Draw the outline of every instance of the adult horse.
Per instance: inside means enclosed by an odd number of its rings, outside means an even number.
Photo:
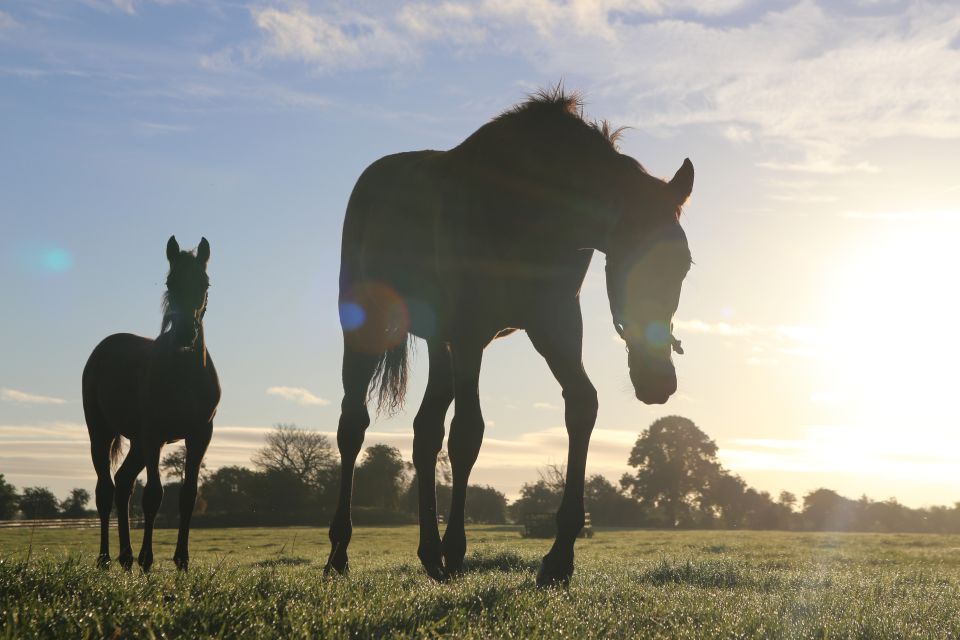
[[[165,249],[170,268],[167,278],[161,333],[155,340],[126,333],[110,335],[94,349],[83,371],[82,386],[83,407],[91,443],[91,454],[97,475],[96,504],[101,526],[99,566],[109,565],[109,517],[115,493],[120,543],[119,562],[124,569],[131,569],[133,558],[130,540],[128,506],[136,477],[146,467],[148,480],[143,494],[144,534],[138,564],[147,572],[153,563],[152,540],[154,521],[164,495],[158,465],[163,444],[185,439],[186,460],[179,500],[180,523],[174,561],[178,569],[187,569],[189,525],[196,498],[199,469],[212,435],[212,421],[221,395],[217,373],[206,349],[202,321],[206,310],[209,281],[206,271],[211,246],[204,237],[195,252],[182,251],[172,235]],[[121,436],[130,440],[130,447],[114,478],[117,487],[111,479],[111,468],[121,454]]]
[[[343,377],[344,394],[337,437],[341,460],[339,503],[329,531],[332,548],[325,571],[345,572],[352,529],[350,514],[353,471],[370,420],[366,401],[376,394],[381,405],[395,410],[402,401],[406,386],[408,334],[426,339],[430,368],[425,396],[414,421],[413,459],[418,480],[420,537],[418,555],[428,574],[439,581],[462,570],[465,553],[464,504],[469,475],[478,455],[485,427],[477,390],[483,350],[494,339],[523,328],[562,387],[569,444],[566,485],[557,515],[558,534],[538,573],[537,584],[567,583],[573,571],[573,544],[584,523],[583,491],[587,451],[598,408],[597,394],[582,366],[582,322],[578,294],[594,250],[606,253],[606,280],[614,327],[626,343],[630,376],[637,398],[646,403],[664,403],[677,389],[671,349],[681,351],[671,331],[682,283],[692,260],[679,220],[681,207],[692,191],[693,167],[688,159],[669,183],[650,176],[637,161],[616,151],[616,133],[605,124],[585,121],[578,95],[568,96],[559,88],[538,94],[483,126],[453,150],[408,152],[384,157],[365,169],[350,197],[343,228],[339,305],[344,338]],[[448,442],[453,479],[451,509],[443,540],[439,536],[435,494],[435,463],[442,445],[446,411],[456,401]]]

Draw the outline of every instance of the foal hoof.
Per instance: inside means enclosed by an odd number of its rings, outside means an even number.
[[[122,568],[126,571],[130,571],[132,569],[133,561],[132,551],[127,551],[121,553],[118,557],[118,562]]]
[[[559,561],[553,560],[549,555],[544,557],[537,575],[536,583],[538,587],[542,588],[553,587],[559,587],[568,588],[571,577],[573,573],[573,564],[572,559],[569,561]]]
[[[189,561],[187,557],[182,557],[174,556],[173,560],[175,565],[178,570],[186,572],[188,569]]]
[[[99,569],[108,569],[111,564],[111,558],[106,554],[102,554],[97,557],[96,563],[96,567]]]

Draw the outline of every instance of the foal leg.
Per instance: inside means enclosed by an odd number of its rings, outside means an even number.
[[[129,520],[129,506],[130,498],[136,478],[144,467],[144,463],[139,440],[131,440],[131,445],[125,458],[115,475],[117,516],[120,547],[118,561],[125,570],[129,570],[133,563],[133,557],[130,539]]]
[[[341,406],[341,414],[338,427],[337,440],[341,461],[340,487],[337,507],[329,531],[332,548],[324,569],[324,575],[329,575],[332,570],[342,575],[348,571],[348,559],[347,550],[352,534],[351,509],[354,468],[363,442],[365,429],[369,426],[370,418],[366,405],[367,391],[379,358],[355,351],[345,344],[342,371],[344,394]]]
[[[447,573],[453,575],[461,572],[466,549],[466,542],[464,526],[466,491],[470,473],[479,453],[484,431],[484,422],[481,411],[478,388],[483,349],[487,343],[474,341],[467,343],[456,343],[451,346],[454,374],[455,412],[451,425],[448,448],[453,480],[450,514],[442,542],[442,550]]]
[[[562,389],[565,406],[565,419],[569,442],[567,462],[567,477],[560,507],[557,513],[557,536],[551,549],[543,559],[537,578],[538,587],[556,584],[568,585],[574,567],[574,544],[584,524],[584,507],[583,500],[586,458],[591,434],[596,420],[598,405],[597,394],[582,366],[582,320],[578,303],[558,308],[562,311],[542,326],[528,329],[528,334],[535,347],[545,359]]]
[[[179,529],[176,547],[173,559],[177,568],[181,570],[187,570],[189,561],[189,555],[188,551],[190,522],[196,501],[199,470],[212,435],[212,423],[208,423],[187,437],[185,442],[186,452],[185,472],[179,498]]]
[[[436,580],[442,580],[446,577],[441,556],[441,542],[438,529],[435,478],[437,456],[442,447],[445,416],[454,396],[453,373],[449,349],[445,342],[428,341],[429,365],[429,376],[423,401],[413,423],[414,432],[413,457],[418,483],[420,538],[418,555],[428,575]]]
[[[96,506],[100,522],[100,548],[97,560],[97,567],[106,568],[110,565],[109,542],[109,520],[114,498],[114,484],[111,477],[110,450],[113,439],[111,435],[107,438],[97,437],[91,439],[91,453],[97,477],[97,483],[95,493]]]
[[[143,502],[144,522],[144,532],[141,550],[138,557],[138,563],[144,572],[149,572],[154,560],[152,546],[152,541],[155,518],[162,502],[163,490],[159,468],[159,463],[162,443],[144,443],[143,457],[147,472],[147,483],[144,490]]]

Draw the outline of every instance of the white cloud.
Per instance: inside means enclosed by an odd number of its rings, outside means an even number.
[[[559,406],[546,402],[533,402],[532,407],[536,409],[555,411],[559,410],[560,408]]]
[[[372,5],[367,14],[339,9],[267,8],[254,11],[255,21],[266,37],[261,56],[301,60],[326,70],[362,67],[394,67],[446,49],[522,56],[547,78],[574,75],[590,79],[590,92],[627,104],[616,123],[660,132],[689,125],[707,126],[739,144],[757,142],[782,144],[794,160],[762,163],[768,169],[822,173],[879,170],[849,154],[852,146],[869,139],[908,136],[960,138],[960,51],[950,45],[960,28],[960,15],[950,3],[922,1],[864,16],[831,4],[802,0],[773,6],[740,0],[670,3],[653,0],[558,1],[554,0],[455,2],[445,1]]]
[[[4,388],[0,390],[0,397],[3,401],[21,404],[36,405],[61,405],[67,402],[63,399],[54,397],[35,394],[7,388]]]
[[[329,400],[324,399],[317,396],[305,388],[299,387],[274,386],[270,387],[265,391],[269,395],[274,395],[301,405],[314,405],[325,406],[330,404]]]
[[[19,26],[18,22],[10,15],[4,12],[0,11],[0,30],[9,29]]]
[[[356,12],[341,11],[325,14],[316,14],[301,8],[283,9],[271,8],[253,10],[254,23],[267,35],[267,42],[263,51],[266,56],[304,61],[323,69],[354,68],[396,63],[410,58],[414,55],[409,41],[388,28],[377,18]]]

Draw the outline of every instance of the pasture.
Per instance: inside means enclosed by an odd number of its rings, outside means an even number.
[[[535,588],[535,571],[549,541],[521,539],[514,527],[480,526],[468,527],[469,545],[465,575],[441,585],[428,580],[416,560],[417,527],[357,527],[351,549],[351,575],[326,580],[321,573],[328,549],[325,530],[314,528],[262,529],[197,529],[192,534],[191,572],[178,574],[172,562],[176,531],[158,530],[155,545],[158,562],[152,573],[95,570],[97,530],[0,530],[0,637],[239,637],[243,638],[358,637],[556,638],[625,637],[664,638],[794,637],[811,638],[923,638],[960,636],[960,536],[736,532],[598,531],[596,537],[578,541],[577,567],[569,590]]]

